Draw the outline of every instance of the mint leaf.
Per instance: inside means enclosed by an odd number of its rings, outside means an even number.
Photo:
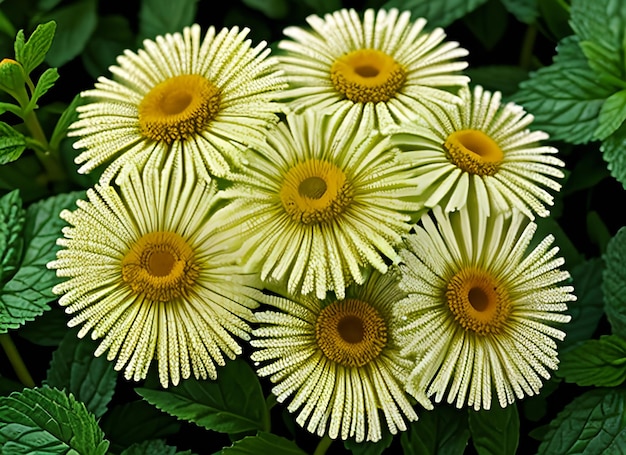
[[[502,408],[498,405],[494,405],[490,410],[481,410],[479,411],[469,410],[468,421],[471,437],[474,447],[479,455],[498,455],[515,454],[519,441],[519,433],[520,423],[517,408],[515,403]]]
[[[603,388],[589,391],[576,398],[562,410],[550,424],[538,451],[538,455],[585,453],[593,454],[618,453],[609,451],[611,447],[619,447],[619,443],[625,441],[623,416],[626,397],[626,391],[612,388]]]
[[[27,140],[26,137],[4,122],[0,122],[0,165],[2,165],[17,160],[26,148],[27,144]]]
[[[414,18],[422,17],[428,20],[427,28],[431,29],[438,27],[446,27],[456,20],[464,16],[486,2],[488,0],[443,0],[435,1],[413,0],[389,0],[381,7],[384,9],[397,8],[401,10],[409,10]]]
[[[117,375],[112,363],[108,361],[105,356],[95,358],[93,354],[98,344],[87,338],[81,339],[77,337],[77,329],[67,331],[57,350],[53,353],[45,384],[60,389],[64,389],[71,393],[80,401],[85,404],[86,408],[98,418],[102,416],[107,410],[107,406],[113,396]]]
[[[56,68],[49,68],[39,77],[37,84],[33,93],[30,101],[25,110],[27,112],[38,107],[37,102],[51,87],[53,87],[59,76],[58,72]]]
[[[101,418],[100,425],[111,444],[110,449],[112,453],[118,453],[128,446],[145,440],[163,438],[178,433],[182,425],[171,416],[160,411],[153,406],[142,400],[125,403],[114,407]]]
[[[561,41],[557,47],[557,54],[552,65],[542,68],[531,74],[530,79],[521,83],[519,90],[512,99],[535,116],[533,128],[543,130],[550,134],[552,140],[561,140],[575,144],[584,143],[595,139],[595,132],[599,125],[598,117],[605,100],[615,92],[613,87],[599,81],[596,74],[589,66],[586,58],[579,45],[579,40],[575,35]]]
[[[425,454],[462,454],[467,444],[470,435],[467,420],[467,414],[465,410],[459,410],[447,405],[438,405],[431,411],[426,411],[421,413],[417,422],[412,422],[407,431],[401,434],[400,440],[404,453]]]
[[[294,442],[273,434],[264,432],[260,432],[255,436],[248,436],[237,441],[230,447],[223,448],[221,452],[224,455],[256,455],[260,454],[289,455],[306,455],[306,453],[297,446]]]
[[[626,90],[622,90],[615,93],[606,100],[601,109],[599,116],[599,125],[594,134],[599,139],[603,140],[616,131],[626,119]]]
[[[599,80],[606,84],[611,85],[618,88],[622,88],[626,87],[626,83],[623,79],[623,73],[621,59],[616,51],[605,47],[604,45],[590,41],[581,41],[580,46],[587,59],[588,64],[595,72]]]
[[[624,147],[626,147],[626,124],[622,124],[615,132],[603,141],[600,147],[603,159],[606,161],[608,170],[613,177],[622,184],[626,190],[626,155],[624,152]]]
[[[21,392],[14,392],[8,397],[0,397],[0,445],[3,449],[3,453],[79,453],[83,455],[103,455],[107,453],[108,443],[93,416],[86,410],[84,405],[72,396],[53,388],[43,387],[32,389],[25,389]]]
[[[584,41],[589,40],[601,43],[607,47],[616,51],[621,50],[624,40],[624,35],[626,28],[626,11],[623,7],[622,2],[610,0],[595,0],[591,1],[579,0],[573,0],[571,5],[570,14],[571,15],[570,22],[572,27],[578,36]]]
[[[626,227],[622,227],[611,240],[608,245],[604,258],[606,267],[603,273],[602,291],[605,299],[605,312],[611,326],[613,334],[626,338],[626,294],[624,291],[626,288]]]
[[[594,333],[603,314],[604,303],[601,286],[604,264],[601,258],[595,258],[576,265],[570,270],[577,300],[572,302],[568,302],[568,313],[572,318],[565,328],[566,336],[564,341],[559,344],[559,352],[563,353],[572,348],[581,341],[588,340]]]
[[[619,385],[626,380],[626,340],[616,335],[606,335],[597,340],[587,340],[570,350],[561,354],[561,361],[557,375],[564,378],[566,382],[575,383],[581,386],[614,387]]]
[[[84,49],[97,25],[96,0],[82,0],[84,1],[74,2],[66,6],[53,10],[44,17],[53,20],[58,24],[58,30],[53,44],[47,54],[46,61],[53,67],[60,67],[79,55]]]
[[[0,333],[16,328],[25,322],[33,319],[49,309],[48,303],[57,297],[51,291],[53,285],[58,282],[55,272],[46,268],[46,264],[55,258],[57,249],[56,239],[61,233],[61,228],[66,224],[59,216],[60,210],[74,207],[77,200],[84,192],[72,192],[58,195],[35,203],[27,208],[24,229],[24,238],[25,250],[19,269],[0,291]]]
[[[45,23],[38,25],[26,43],[24,40],[24,34],[23,29],[19,31],[16,38],[14,47],[16,60],[22,64],[25,74],[28,74],[43,62],[52,44],[55,34],[56,24],[53,20]]]
[[[0,198],[0,284],[5,283],[17,270],[21,257],[23,245],[22,231],[25,219],[25,212],[22,206],[22,201],[18,190],[14,190]]]
[[[168,33],[178,32],[186,26],[191,25],[194,19],[197,9],[197,0],[181,0],[177,1],[163,0],[142,0],[139,15],[139,37],[152,39],[156,36]]]
[[[218,371],[218,379],[214,381],[200,381],[192,379],[184,380],[177,386],[171,387],[165,390],[159,389],[140,388],[136,389],[137,393],[151,404],[164,411],[181,419],[191,421],[198,425],[211,430],[232,434],[265,429],[269,420],[268,412],[258,378],[250,366],[243,359],[237,359],[229,362]]]

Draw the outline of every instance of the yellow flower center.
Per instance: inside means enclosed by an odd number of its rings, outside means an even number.
[[[394,97],[401,89],[406,79],[406,70],[388,55],[380,51],[372,49],[363,49],[351,52],[337,59],[333,64],[330,71],[331,80],[336,90],[343,94],[350,100],[357,103],[380,102],[385,102]]]
[[[280,197],[284,208],[288,214],[294,221],[307,225],[330,221],[342,213],[352,200],[352,193],[344,172],[332,163],[319,160],[308,160],[293,167],[285,174],[283,185],[280,192]]]
[[[179,75],[171,78],[157,85],[144,97],[139,106],[139,122],[142,135],[156,141],[170,144],[178,140],[185,140],[201,132],[220,110],[220,92],[210,81],[199,75]]]
[[[153,232],[142,236],[131,248],[122,261],[122,277],[135,293],[145,295],[149,300],[167,302],[187,293],[188,289],[195,283],[199,273],[198,267],[194,260],[193,250],[181,236],[173,232]]]
[[[449,281],[445,295],[450,309],[455,318],[464,329],[473,331],[480,335],[495,334],[500,333],[511,311],[511,304],[506,289],[490,273],[474,268],[465,268],[456,273]]]
[[[447,154],[448,159],[461,169],[471,174],[484,175],[490,176],[496,174],[504,155],[498,144],[490,137],[481,131],[470,129],[456,131],[449,135],[444,144]]]
[[[317,344],[326,357],[332,361],[348,367],[360,367],[368,363],[377,357],[385,346],[387,341],[387,329],[385,321],[374,307],[363,301],[352,299],[348,299],[334,302],[322,309],[316,321],[315,333]]]

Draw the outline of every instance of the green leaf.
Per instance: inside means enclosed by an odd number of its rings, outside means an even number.
[[[594,210],[587,211],[586,221],[588,236],[590,240],[593,244],[597,245],[602,255],[606,250],[606,248],[612,236],[606,224],[603,220],[598,212]]]
[[[25,110],[27,112],[38,107],[37,102],[49,89],[53,87],[59,76],[58,72],[56,68],[48,68],[40,77],[28,105]]]
[[[474,447],[479,455],[498,455],[515,454],[518,446],[520,425],[519,417],[516,405],[512,404],[502,409],[496,404],[489,410],[481,410],[479,411],[469,410],[468,421],[470,432]]]
[[[612,329],[612,333],[626,338],[626,227],[622,227],[611,240],[608,245],[604,258],[605,262],[605,269],[603,273],[602,291],[604,295],[605,303],[605,312]]]
[[[619,389],[603,388],[592,390],[581,395],[576,398],[562,410],[550,424],[538,451],[538,455],[548,455],[557,454],[561,455],[576,454],[597,454],[622,453],[609,451],[611,447],[620,447],[620,443],[626,442],[623,419],[626,391]]]
[[[410,10],[413,18],[423,17],[428,20],[427,28],[431,29],[438,27],[446,27],[456,20],[464,16],[486,2],[488,0],[440,0],[436,1],[424,0],[389,0],[381,7],[385,9],[396,8],[403,10]]]
[[[93,355],[98,344],[91,339],[79,339],[77,335],[78,331],[75,329],[67,331],[57,350],[53,353],[45,384],[60,389],[64,389],[70,392],[79,400],[84,403],[88,411],[92,412],[99,419],[107,410],[107,406],[113,395],[116,383],[117,374],[113,367],[113,363],[109,362],[104,356],[97,357]]]
[[[622,126],[613,134],[603,141],[600,147],[603,159],[606,161],[608,170],[613,177],[622,184],[622,185],[626,190],[626,154],[622,152],[626,146],[626,124],[622,124]]]
[[[84,49],[97,25],[97,21],[96,0],[82,0],[54,10],[46,14],[46,18],[56,21],[58,28],[54,42],[47,55],[46,60],[52,67],[60,67],[80,54]]]
[[[286,0],[243,0],[244,4],[251,8],[259,11],[269,18],[272,19],[282,19],[286,17],[289,11],[288,4]]]
[[[107,453],[108,443],[93,416],[86,410],[84,405],[72,396],[53,388],[43,387],[44,388],[26,389],[21,392],[14,392],[8,397],[0,397],[0,444],[5,454],[30,453],[46,454],[71,453],[85,455],[103,455]]]
[[[250,366],[243,359],[237,359],[228,363],[218,371],[218,379],[214,381],[201,381],[190,379],[182,381],[179,385],[163,390],[159,388],[155,390],[140,387],[136,390],[146,401],[160,409],[181,419],[190,421],[207,429],[232,434],[250,431],[267,429],[269,419],[268,412],[258,378]]]
[[[237,441],[230,447],[226,447],[222,449],[221,454],[228,455],[257,455],[261,454],[290,455],[306,455],[306,453],[302,450],[293,442],[282,437],[270,433],[260,432],[255,436],[248,436]]]
[[[14,275],[18,268],[21,257],[23,245],[22,231],[25,219],[25,212],[22,206],[22,202],[18,189],[5,195],[0,198],[0,284],[4,284],[8,279]]]
[[[571,36],[561,41],[557,48],[558,53],[552,65],[542,68],[531,75],[530,79],[520,84],[520,90],[512,99],[534,115],[533,128],[543,130],[550,134],[552,140],[561,140],[575,144],[584,143],[594,139],[600,111],[606,99],[614,92],[614,88],[598,81],[596,74],[589,66],[585,57],[581,50],[576,36]]]
[[[186,26],[191,25],[194,20],[197,9],[197,0],[180,0],[176,1],[164,0],[142,0],[139,15],[139,37],[152,39],[158,35],[162,35],[181,31]]]
[[[528,78],[528,72],[519,66],[507,65],[490,65],[466,69],[466,73],[471,79],[471,85],[480,85],[484,88],[491,91],[499,91],[505,96],[511,95],[517,91],[520,83]]]
[[[112,453],[118,453],[128,446],[145,440],[163,438],[180,432],[181,424],[172,417],[160,411],[143,400],[138,400],[124,403],[114,407],[101,418],[100,425],[111,444]]]
[[[590,68],[594,70],[599,80],[606,84],[619,88],[626,88],[626,81],[623,80],[623,71],[621,59],[615,50],[606,48],[604,45],[596,43],[592,41],[581,41],[580,46],[587,59]]]
[[[614,387],[623,383],[626,378],[626,340],[616,335],[605,335],[596,340],[587,340],[570,350],[561,354],[561,361],[557,375],[564,378],[566,382],[575,383],[581,386]]]
[[[22,64],[25,74],[28,74],[43,62],[54,40],[56,28],[56,23],[52,20],[37,26],[27,41],[24,41],[24,33],[21,29],[17,35],[14,47],[15,51],[16,60]]]
[[[417,422],[412,422],[407,431],[401,434],[400,442],[405,454],[455,455],[462,455],[465,451],[469,437],[469,430],[467,422],[467,415],[465,410],[459,410],[447,405],[437,405],[434,410],[421,413]]]
[[[46,268],[46,264],[55,258],[57,249],[56,240],[61,233],[61,228],[66,224],[59,216],[61,210],[75,206],[75,202],[84,192],[73,192],[62,194],[40,201],[29,206],[26,212],[26,219],[24,227],[24,238],[25,250],[20,267],[11,280],[6,283],[0,292],[0,333],[16,328],[40,315],[49,308],[48,303],[56,298],[52,291],[52,286],[58,282],[55,272]]]
[[[344,442],[344,447],[350,451],[352,455],[379,455],[383,454],[393,441],[393,437],[390,432],[383,428],[382,437],[378,442],[366,442],[358,443],[353,439],[349,439]]]
[[[621,1],[607,0],[595,0],[591,1],[577,0],[573,0],[570,11],[571,16],[570,21],[572,27],[582,41],[594,41],[602,44],[610,49],[617,51],[622,49],[626,27],[626,11]]]
[[[24,87],[26,83],[26,76],[22,65],[17,61],[9,59],[3,59],[0,63],[0,89],[5,91],[21,102],[21,99],[26,97],[24,90]]]
[[[538,2],[542,0],[501,0],[502,4],[509,12],[515,16],[517,20],[523,23],[530,24],[534,23],[539,14]]]
[[[602,107],[599,116],[599,125],[594,134],[598,139],[603,140],[616,131],[626,119],[626,90],[622,90],[608,97]]]
[[[78,114],[76,108],[81,104],[82,100],[80,94],[77,94],[63,112],[56,124],[53,132],[50,138],[49,144],[51,149],[56,150],[58,149],[61,141],[66,137],[69,126],[78,118]]]
[[[11,103],[4,102],[0,102],[0,114],[2,114],[5,112],[10,112],[19,117],[22,115],[22,109],[18,105]]]
[[[471,12],[463,17],[463,22],[486,49],[492,50],[495,46],[502,38],[508,26],[508,16],[507,11],[499,0],[489,0],[475,10]]]
[[[0,165],[2,165],[17,160],[26,148],[27,142],[26,137],[4,122],[0,122]]]
[[[573,34],[572,30],[569,24],[570,13],[569,12],[570,8],[567,0],[537,0],[537,4],[542,22],[541,22],[547,30],[544,30],[547,35],[551,34],[555,42]]]
[[[592,337],[603,314],[604,302],[601,287],[604,264],[601,258],[594,258],[578,264],[570,269],[574,290],[577,300],[568,303],[568,313],[572,317],[570,321],[564,328],[566,335],[565,340],[559,344],[559,352],[563,353],[572,348],[581,341],[587,340]]]

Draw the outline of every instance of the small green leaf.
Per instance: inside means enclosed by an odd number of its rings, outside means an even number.
[[[252,369],[244,360],[238,359],[229,362],[218,371],[218,379],[214,381],[201,381],[192,379],[184,380],[177,386],[171,387],[165,390],[158,389],[139,388],[135,390],[149,403],[164,411],[181,419],[191,421],[198,425],[211,430],[232,434],[265,429],[269,419],[268,412],[258,378]]]
[[[150,439],[164,438],[179,432],[182,425],[171,416],[159,410],[142,400],[123,403],[114,407],[101,418],[100,425],[111,444],[111,453],[119,453],[126,447]]]
[[[139,15],[139,37],[152,39],[158,35],[162,35],[181,31],[186,26],[191,25],[195,17],[197,9],[197,0],[181,0],[177,1],[163,0],[142,0]]]
[[[84,192],[74,192],[61,194],[33,204],[26,210],[26,219],[24,227],[24,239],[25,251],[19,268],[11,280],[6,283],[0,292],[0,333],[16,328],[40,315],[49,308],[48,303],[57,298],[52,292],[52,286],[58,282],[55,272],[46,268],[46,264],[55,258],[57,249],[56,240],[61,233],[61,229],[66,223],[58,216],[62,209],[74,207],[77,200]]]
[[[438,27],[446,27],[456,20],[464,16],[486,2],[488,0],[441,0],[435,1],[413,0],[389,0],[381,7],[384,9],[397,8],[401,10],[409,10],[414,18],[422,17],[428,20],[427,28],[431,29]]]
[[[564,328],[566,335],[565,340],[559,344],[559,352],[563,353],[572,348],[579,342],[589,339],[594,333],[603,314],[604,302],[601,287],[604,264],[600,258],[594,258],[581,263],[571,268],[570,270],[577,300],[568,303],[568,313],[572,317],[570,321]]]
[[[352,455],[382,455],[389,447],[393,441],[393,437],[390,432],[383,428],[382,437],[378,442],[364,442],[358,443],[353,439],[349,439],[344,442],[344,447],[350,451]]]
[[[564,378],[566,382],[575,383],[581,386],[614,387],[623,383],[626,378],[626,340],[616,335],[606,335],[597,340],[586,340],[574,348],[561,354],[561,361],[557,375]]]
[[[49,144],[51,149],[56,150],[58,149],[61,141],[66,137],[69,126],[78,118],[78,114],[76,110],[77,106],[81,104],[82,99],[79,93],[77,94],[63,112],[56,124],[53,132],[50,138]]]
[[[14,275],[18,268],[21,257],[23,245],[22,231],[25,219],[25,212],[22,206],[22,202],[18,189],[5,195],[0,198],[0,284],[4,284],[8,279]]]
[[[584,143],[594,139],[594,134],[599,124],[598,119],[599,113],[606,99],[615,91],[613,87],[599,82],[595,73],[589,66],[585,57],[581,50],[576,36],[571,36],[561,41],[557,48],[558,53],[552,65],[542,68],[531,75],[530,79],[521,83],[519,92],[512,99],[534,115],[533,128],[543,130],[550,134],[552,140],[561,140],[575,144]]]
[[[569,11],[570,7],[568,1],[564,0],[537,0],[537,4],[540,14],[541,19],[547,29],[546,34],[551,34],[555,41],[560,40],[573,34],[572,30],[569,24],[569,20],[570,16]]]
[[[222,449],[221,454],[226,455],[257,455],[261,454],[288,455],[306,455],[306,453],[297,446],[294,442],[273,434],[264,432],[260,432],[255,436],[248,436],[237,441],[230,447],[226,447]]]
[[[467,414],[465,410],[459,410],[447,405],[437,405],[434,410],[421,413],[418,421],[410,424],[408,430],[402,433],[400,439],[401,445],[405,454],[459,455],[464,454],[470,434],[467,422]]]
[[[107,361],[106,357],[97,357],[93,355],[97,345],[92,339],[78,339],[76,329],[67,331],[57,350],[53,353],[45,384],[60,389],[64,389],[73,394],[75,398],[84,403],[88,411],[92,412],[99,419],[107,410],[107,406],[112,397],[116,383],[117,374],[113,367],[113,363]]]
[[[0,63],[0,89],[1,89],[9,93],[17,99],[21,99],[21,93],[24,92],[24,87],[26,83],[26,76],[22,65],[17,61],[10,59],[3,59]]]
[[[58,28],[54,42],[47,54],[46,61],[53,67],[60,67],[80,54],[84,49],[97,25],[97,21],[96,0],[83,0],[75,2],[63,7],[53,10],[46,14],[46,18],[56,21]]]
[[[12,162],[18,159],[26,148],[27,144],[26,137],[4,122],[0,122],[0,165]]]
[[[103,455],[107,453],[108,443],[93,416],[86,410],[84,405],[72,396],[53,388],[43,387],[32,389],[25,389],[21,392],[14,392],[8,397],[0,397],[0,445],[6,454],[47,453],[72,453],[84,455]]]
[[[468,421],[470,432],[474,447],[479,455],[500,455],[515,454],[518,446],[520,425],[519,417],[516,405],[512,404],[502,408],[496,404],[489,410],[481,410],[479,411],[469,410]]]
[[[602,291],[604,295],[605,305],[605,312],[611,326],[613,334],[626,338],[626,294],[624,291],[626,288],[626,227],[622,227],[611,240],[608,245],[604,258],[605,262],[605,269],[603,273]]]
[[[56,68],[48,68],[40,77],[28,105],[25,110],[27,112],[38,107],[37,102],[51,87],[53,87],[59,76],[58,72]]]
[[[622,90],[608,97],[601,109],[599,116],[599,125],[594,134],[598,139],[603,140],[616,131],[626,119],[626,90]]]
[[[619,443],[626,441],[623,418],[625,409],[626,391],[613,388],[601,388],[586,392],[576,398],[562,410],[550,424],[538,451],[538,455],[548,455],[557,454],[561,455],[574,454],[598,454],[621,453],[608,450],[612,448],[620,447]]]
[[[23,30],[19,30],[15,43],[15,52],[16,60],[22,64],[25,74],[28,74],[43,62],[51,46],[55,36],[56,24],[53,20],[45,23],[38,25],[27,41],[24,43],[24,34]]]
[[[600,43],[606,47],[615,51],[619,51],[622,47],[626,26],[626,9],[624,9],[622,2],[611,0],[601,0],[585,1],[579,0],[572,2],[570,13],[571,17],[570,22],[573,29],[582,41],[593,41]]]

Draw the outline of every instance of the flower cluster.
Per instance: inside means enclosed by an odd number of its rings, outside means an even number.
[[[111,69],[113,79],[100,78],[93,89],[84,92],[78,120],[71,126],[81,172],[101,171],[100,181],[74,211],[60,214],[67,222],[57,259],[49,264],[64,280],[54,288],[80,335],[103,339],[94,355],[107,354],[127,379],[142,380],[155,360],[163,388],[190,377],[215,379],[226,359],[242,354],[242,341],[248,342],[260,376],[269,378],[276,396],[308,431],[333,438],[377,441],[382,437],[381,416],[391,434],[405,430],[421,411],[444,399],[460,408],[490,409],[494,395],[502,408],[523,396],[536,394],[558,364],[556,340],[562,340],[568,302],[575,299],[551,236],[534,242],[535,216],[546,217],[563,174],[555,148],[540,144],[548,135],[528,130],[533,118],[518,105],[502,103],[500,94],[473,87],[465,74],[467,51],[448,40],[442,28],[426,32],[424,19],[411,20],[410,12],[343,9],[324,16],[309,16],[307,27],[287,27],[274,57],[264,43],[252,47],[246,29],[209,29],[203,39],[198,25],[146,42],[139,52],[126,51]]]

